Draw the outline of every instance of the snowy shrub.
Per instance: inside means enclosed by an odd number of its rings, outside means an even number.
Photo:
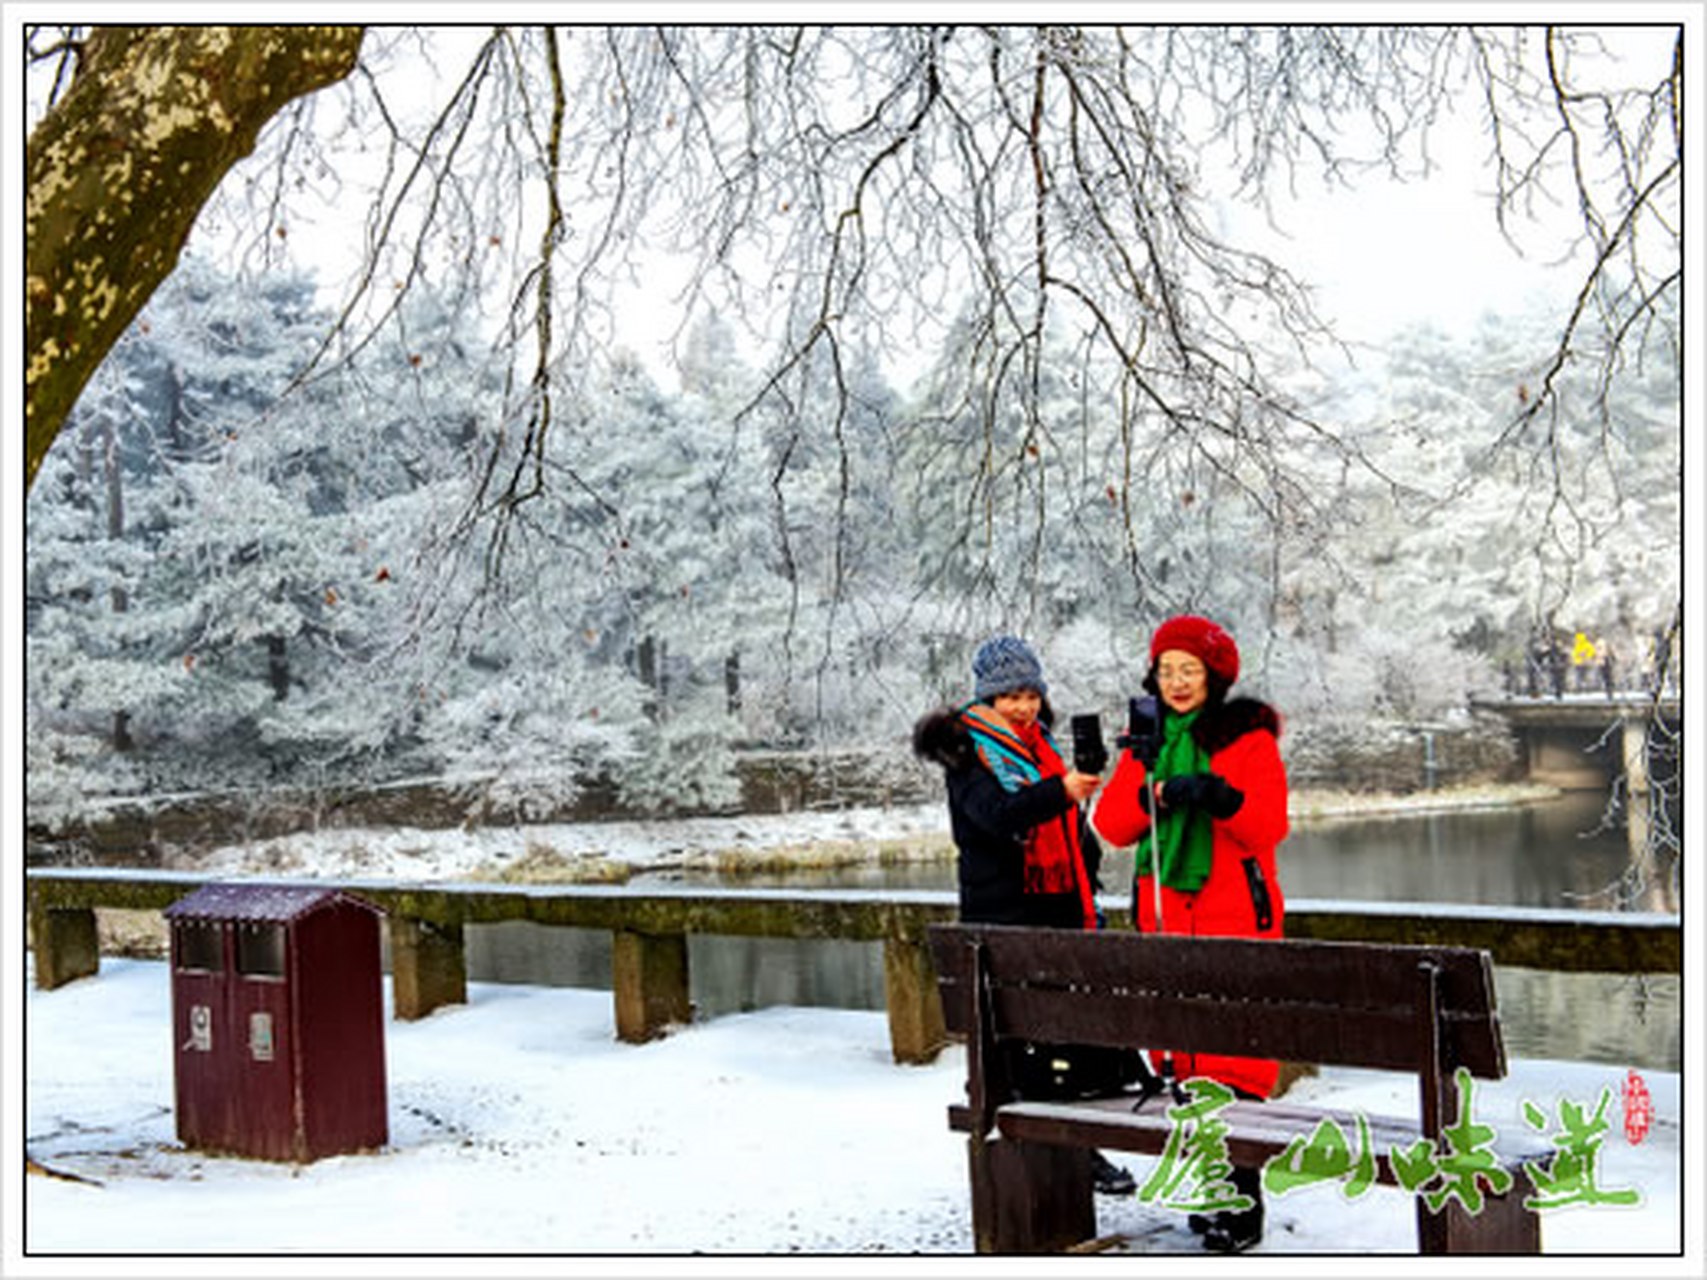
[[[1449,637],[1403,635],[1372,627],[1355,636],[1355,644],[1335,652],[1321,652],[1299,644],[1276,644],[1271,659],[1271,679],[1275,700],[1289,717],[1331,723],[1352,719],[1432,720],[1465,706],[1472,694],[1486,694],[1498,690],[1498,673],[1486,657],[1460,649]]]
[[[91,734],[61,732],[50,727],[34,727],[27,739],[25,807],[30,825],[57,834],[89,814],[92,802],[98,798],[139,793],[144,783],[133,761]]]
[[[637,753],[621,761],[615,771],[616,792],[624,807],[650,814],[679,814],[701,812],[726,812],[739,807],[741,793],[731,741],[733,724],[721,701],[721,690],[700,690],[697,696],[672,703],[668,711],[636,733]]]

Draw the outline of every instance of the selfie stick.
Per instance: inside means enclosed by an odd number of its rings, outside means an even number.
[[[1129,732],[1124,741],[1133,755],[1144,767],[1144,785],[1150,792],[1149,812],[1151,820],[1150,833],[1155,931],[1159,937],[1163,931],[1163,917],[1159,828],[1160,810],[1159,789],[1153,777],[1163,738],[1163,722],[1167,709],[1158,692],[1154,700],[1154,715],[1144,715],[1142,699],[1129,699]],[[1141,1107],[1153,1093],[1165,1088],[1178,1104],[1188,1100],[1174,1075],[1174,1065],[1171,1050],[1162,1050],[1161,1080],[1153,1090],[1146,1087],[1135,1107]],[[1134,883],[1133,924],[1137,928],[1139,916],[1136,883]],[[1147,729],[1141,727],[1144,721],[1150,722]]]
[[[1162,932],[1162,901],[1160,891],[1160,856],[1157,835],[1159,800],[1154,774],[1163,735],[1162,722],[1167,710],[1161,699],[1157,697],[1153,700],[1154,714],[1147,713],[1143,707],[1146,700],[1135,698],[1129,699],[1129,732],[1119,739],[1119,744],[1128,748],[1134,759],[1144,766],[1145,778],[1144,785],[1150,792],[1150,802],[1145,808],[1151,819],[1150,835],[1156,933]],[[1134,884],[1133,922],[1136,929],[1139,915]]]

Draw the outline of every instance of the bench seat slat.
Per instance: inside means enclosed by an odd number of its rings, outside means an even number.
[[[965,980],[964,937],[975,934],[988,943],[989,977],[997,985],[1021,983],[1049,989],[1083,984],[1098,989],[1127,988],[1180,997],[1207,989],[1235,999],[1263,1000],[1296,998],[1299,992],[1331,986],[1334,1000],[1348,1007],[1386,1008],[1409,1003],[1415,992],[1415,965],[1428,959],[1442,968],[1442,998],[1447,1005],[1475,1013],[1488,1013],[1490,986],[1484,981],[1485,953],[1471,948],[1394,945],[1287,939],[1286,962],[1278,966],[1264,949],[1269,941],[1242,938],[1162,936],[1111,931],[1031,930],[1009,926],[935,927],[931,930],[939,977],[954,984]],[[1015,947],[1003,941],[1022,938]]]
[[[1329,1061],[1337,1065],[1386,1070],[1414,1068],[1418,1057],[1413,1009],[1348,1010],[1297,996],[1287,1001],[1241,1003],[1197,997],[1167,997],[1144,994],[1118,995],[1009,986],[996,988],[991,995],[997,1027],[1024,1026],[1030,1039],[1048,1043],[1162,1048],[1189,1046],[1198,1051],[1297,1061]],[[1447,1014],[1444,1031],[1452,1058],[1481,1078],[1500,1078],[1504,1073],[1483,1032],[1486,1022]]]
[[[1383,1069],[1407,1069],[1416,1066],[1415,1003],[1425,962],[1439,969],[1440,1019],[1446,1057],[1481,1079],[1501,1079],[1507,1072],[1488,956],[1477,949],[1287,941],[1282,960],[1269,941],[1006,928],[932,926],[932,939],[945,1020],[951,1032],[969,1031],[965,982],[969,971],[964,938],[977,935],[983,945],[998,1034],[1059,1043],[1170,1047]]]
[[[1227,1156],[1235,1165],[1258,1167],[1283,1153],[1296,1138],[1308,1141],[1325,1119],[1337,1124],[1355,1160],[1359,1154],[1359,1117],[1367,1122],[1376,1183],[1397,1187],[1389,1153],[1395,1147],[1407,1149],[1421,1138],[1420,1126],[1412,1119],[1335,1109],[1290,1107],[1275,1103],[1254,1104],[1235,1100],[1215,1114],[1228,1125]],[[1174,1126],[1166,1113],[1170,1103],[1153,1098],[1137,1111],[1130,1096],[1065,1102],[1024,1101],[1005,1104],[995,1114],[997,1132],[1004,1138],[1111,1150],[1151,1156],[1162,1154]],[[1545,1161],[1554,1154],[1553,1149],[1524,1135],[1504,1131],[1497,1133],[1492,1150],[1502,1168],[1515,1172],[1524,1161]],[[950,1107],[950,1128],[969,1132],[974,1122],[968,1107]]]

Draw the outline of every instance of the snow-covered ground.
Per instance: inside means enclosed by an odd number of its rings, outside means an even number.
[[[498,876],[529,860],[536,871],[550,873],[549,863],[580,864],[590,879],[601,874],[591,864],[605,864],[622,874],[706,867],[712,859],[795,850],[801,859],[842,854],[851,859],[876,856],[881,845],[911,845],[930,857],[949,849],[945,806],[939,803],[780,814],[437,829],[409,828],[330,828],[228,845],[178,863],[214,874],[277,874],[332,878],[459,880],[477,871]]]
[[[385,1028],[391,1142],[384,1151],[293,1167],[209,1156],[180,1147],[174,1125],[169,973],[162,962],[104,957],[99,975],[44,994],[17,973],[12,988],[22,1005],[21,1146],[40,1167],[8,1202],[4,1274],[232,1274],[235,1254],[248,1272],[455,1274],[564,1270],[562,1255],[576,1255],[575,1273],[873,1269],[1003,1273],[1010,1263],[971,1257],[964,1140],[946,1129],[945,1106],[961,1093],[964,1053],[952,1048],[927,1068],[894,1065],[884,1016],[876,1012],[778,1007],[705,1019],[645,1047],[615,1041],[609,991],[471,983],[469,1003]],[[929,845],[946,827],[941,804],[791,815],[456,831],[336,830],[230,846],[193,862],[207,872],[454,881],[515,865],[606,863],[619,873],[706,865],[704,860],[798,848],[809,861],[833,846]],[[1591,1104],[1611,1089],[1610,1124],[1595,1170],[1599,1187],[1640,1191],[1640,1205],[1550,1211],[1544,1218],[1545,1275],[1573,1274],[1568,1255],[1621,1255],[1620,1274],[1700,1274],[1698,1217],[1684,1256],[1680,1187],[1699,1188],[1699,1142],[1683,1143],[1679,1076],[1645,1070],[1656,1122],[1638,1146],[1622,1133],[1622,1067],[1518,1059],[1506,1083],[1478,1086],[1475,1115],[1518,1128],[1521,1104],[1532,1101],[1556,1126],[1563,1103]],[[1269,1235],[1255,1257],[1207,1258],[1177,1215],[1134,1199],[1099,1201],[1099,1232],[1123,1239],[1111,1252],[1157,1255],[1127,1266],[1189,1265],[1194,1273],[1227,1269],[1369,1273],[1362,1255],[1413,1250],[1412,1204],[1402,1193],[1379,1189],[1351,1202],[1329,1185],[1271,1199]],[[1334,1070],[1295,1085],[1293,1097],[1374,1113],[1415,1112],[1410,1077]],[[1126,1157],[1141,1180],[1153,1162]]]
[[[339,1274],[566,1270],[536,1255],[599,1255],[574,1271],[694,1271],[722,1257],[722,1274],[762,1274],[779,1255],[808,1256],[846,1272],[854,1255],[872,1268],[1007,1273],[1007,1264],[971,1258],[963,1139],[946,1130],[945,1107],[962,1089],[964,1054],[951,1048],[929,1067],[894,1065],[882,1013],[779,1007],[703,1020],[643,1047],[615,1041],[609,992],[472,983],[469,1003],[386,1028],[390,1142],[385,1150],[296,1167],[202,1155],[175,1139],[169,969],[159,961],[106,958],[98,975],[58,990],[25,995],[24,1138],[28,1156],[51,1172],[24,1177],[21,1244],[8,1230],[6,1274],[68,1273],[54,1255],[73,1254],[69,1274],[234,1274],[232,1255],[259,1256],[246,1273],[304,1254],[338,1255],[301,1270]],[[1557,1209],[1542,1218],[1547,1253],[1649,1255],[1619,1264],[1618,1274],[1700,1274],[1699,1258],[1666,1258],[1684,1247],[1680,1195],[1681,1178],[1679,1077],[1644,1072],[1655,1115],[1650,1133],[1634,1146],[1621,1127],[1623,1071],[1612,1067],[1519,1059],[1506,1082],[1477,1088],[1476,1118],[1516,1125],[1524,1101],[1540,1107],[1556,1127],[1561,1105],[1613,1094],[1593,1181],[1604,1190],[1636,1189],[1639,1206]],[[1262,1269],[1287,1256],[1316,1255],[1308,1273],[1369,1274],[1358,1254],[1412,1251],[1412,1203],[1382,1188],[1349,1202],[1331,1185],[1271,1198],[1269,1232],[1256,1257],[1209,1259],[1176,1215],[1133,1199],[1099,1199],[1099,1232],[1127,1237],[1117,1252],[1171,1255],[1194,1270]],[[1415,1111],[1410,1077],[1337,1070],[1300,1082],[1293,1096],[1370,1112]],[[1538,1274],[1576,1274],[1554,1256]],[[1125,1157],[1141,1179],[1151,1161]],[[874,1255],[922,1255],[876,1265]]]

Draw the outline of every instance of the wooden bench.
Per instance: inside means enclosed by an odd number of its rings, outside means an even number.
[[[973,1233],[979,1253],[1027,1253],[1066,1249],[1097,1236],[1090,1157],[1093,1149],[1160,1155],[1179,1122],[1166,1114],[1178,1103],[1164,1092],[1134,1109],[1134,1094],[1065,1102],[1016,1098],[1001,1045],[1016,1041],[1227,1053],[1305,1063],[1415,1072],[1422,1096],[1418,1118],[1367,1117],[1286,1103],[1234,1101],[1218,1110],[1230,1164],[1258,1169],[1331,1118],[1356,1151],[1360,1118],[1368,1122],[1377,1183],[1401,1186],[1388,1154],[1426,1139],[1440,1153],[1442,1133],[1457,1121],[1456,1070],[1487,1081],[1505,1077],[1506,1066],[1488,954],[1478,949],[1336,942],[1193,938],[994,926],[932,925],[929,932],[947,1027],[967,1040],[968,1100],[949,1106],[950,1128],[968,1134]],[[1549,1158],[1554,1152],[1531,1135],[1501,1135],[1491,1154],[1514,1178],[1504,1196],[1485,1195],[1479,1213],[1470,1213],[1454,1198],[1437,1213],[1416,1193],[1420,1253],[1540,1252],[1539,1217],[1522,1202],[1533,1191],[1521,1163]]]

